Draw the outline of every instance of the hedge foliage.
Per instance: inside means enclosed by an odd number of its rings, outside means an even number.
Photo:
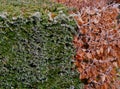
[[[61,12],[55,17],[53,21],[50,21],[48,16],[40,13],[36,12],[37,13],[30,17],[25,18],[21,17],[13,18],[7,18],[4,14],[0,15],[0,89],[80,89],[82,88],[82,84],[80,82],[78,78],[78,73],[74,70],[72,70],[73,65],[72,64],[72,57],[74,54],[74,50],[72,45],[73,35],[75,32],[76,26],[73,20],[69,17],[63,13]]]
[[[75,64],[80,74],[80,80],[85,84],[84,89],[120,89],[120,45],[119,47],[120,42],[119,37],[120,39],[120,15],[119,10],[120,12],[119,3],[116,3],[120,1],[120,0],[77,0],[75,3],[74,0],[64,0],[56,0],[54,1],[65,4],[70,7],[74,7],[78,9],[77,13],[72,14],[77,24],[79,29],[78,28],[77,34],[74,38],[74,45],[76,49],[75,62]]]

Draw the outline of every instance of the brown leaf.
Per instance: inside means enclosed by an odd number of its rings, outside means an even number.
[[[88,59],[92,59],[92,54],[90,53],[86,53],[86,55]]]
[[[103,54],[104,50],[102,46],[100,49],[100,53]]]

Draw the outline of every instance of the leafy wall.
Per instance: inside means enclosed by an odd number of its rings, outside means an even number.
[[[120,11],[118,2],[120,1],[118,0],[76,0],[75,2],[72,0],[54,0],[56,1],[67,5],[68,6],[77,8],[77,11],[73,11],[72,13],[74,13],[72,15],[74,18],[78,27],[77,35],[74,38],[74,46],[76,49],[75,64],[77,68],[80,73],[80,80],[82,80],[84,84],[85,84],[84,89],[119,89],[120,87],[120,55],[120,40],[119,42],[120,34],[120,28],[119,15]]]
[[[74,49],[72,45],[73,35],[76,31],[75,32],[76,27],[75,22],[70,17],[66,15],[61,11],[60,11],[52,21],[51,21],[49,16],[45,14],[44,15],[38,12],[26,18],[19,16],[15,18],[16,17],[10,17],[3,13],[0,16],[0,89],[66,89],[70,89],[74,88],[78,89],[82,88],[82,86],[78,78],[78,73],[76,73],[74,69],[72,69],[73,65],[72,64],[72,57],[74,54]]]

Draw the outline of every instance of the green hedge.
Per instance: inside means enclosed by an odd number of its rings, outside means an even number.
[[[79,76],[76,70],[72,70],[73,65],[72,62],[72,56],[74,55],[74,51],[72,43],[73,35],[75,32],[76,26],[73,20],[64,14],[60,12],[54,19],[53,21],[50,21],[48,16],[44,15],[32,16],[28,18],[26,18],[18,17],[13,19],[3,18],[5,16],[0,16],[0,89],[78,89],[82,89],[82,85],[79,80]]]

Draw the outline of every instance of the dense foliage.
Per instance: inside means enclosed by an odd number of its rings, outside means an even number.
[[[73,88],[78,89],[82,88],[82,86],[78,78],[78,74],[74,69],[72,63],[72,57],[74,54],[74,49],[72,46],[73,35],[76,31],[75,32],[76,27],[75,22],[70,17],[63,13],[67,11],[63,6],[56,4],[56,5],[47,2],[47,4],[41,8],[42,6],[41,2],[38,4],[39,3],[33,4],[34,1],[30,3],[25,0],[23,0],[27,2],[21,2],[21,0],[12,1],[8,0],[2,0],[0,1],[4,4],[0,4],[0,37],[0,89],[75,89]],[[25,12],[21,14],[21,8],[25,8]],[[43,1],[41,0],[34,0],[36,1]]]
[[[75,58],[76,60],[76,65],[78,68],[79,73],[80,71],[80,79],[86,84],[85,89],[119,89],[120,81],[118,75],[119,77],[120,58],[120,50],[119,43],[120,45],[119,36],[120,38],[119,29],[119,25],[116,18],[118,15],[118,10],[115,5],[110,5],[109,7],[105,6],[96,12],[93,8],[92,10],[88,9],[90,8],[82,10],[85,11],[81,13],[81,17],[77,17],[77,22],[79,19],[79,23],[78,23],[80,28],[79,29],[78,35],[76,36],[74,40],[75,46],[77,50]]]
[[[80,11],[78,11],[72,14],[72,15],[74,18],[79,29],[78,30],[77,34],[74,38],[74,44],[76,49],[76,53],[75,60],[76,60],[75,64],[78,69],[78,70],[80,73],[80,78],[83,82],[85,84],[84,89],[119,89],[120,87],[120,41],[120,29],[119,14],[119,10],[117,2],[119,2],[119,0],[76,0],[76,2],[73,2],[73,0],[55,0],[68,6],[71,6],[76,8]]]
[[[55,17],[53,21],[50,21],[48,16],[38,14],[38,12],[37,11],[37,16],[33,16],[29,18],[21,18],[21,17],[14,19],[10,20],[6,18],[1,17],[0,20],[0,88],[6,89],[15,88],[24,88],[51,89],[61,89],[71,88],[73,87],[80,88],[79,80],[77,79],[78,75],[72,69],[72,58],[73,54],[72,39],[73,35],[75,32],[75,28],[76,26],[72,19],[71,19],[61,12]]]

